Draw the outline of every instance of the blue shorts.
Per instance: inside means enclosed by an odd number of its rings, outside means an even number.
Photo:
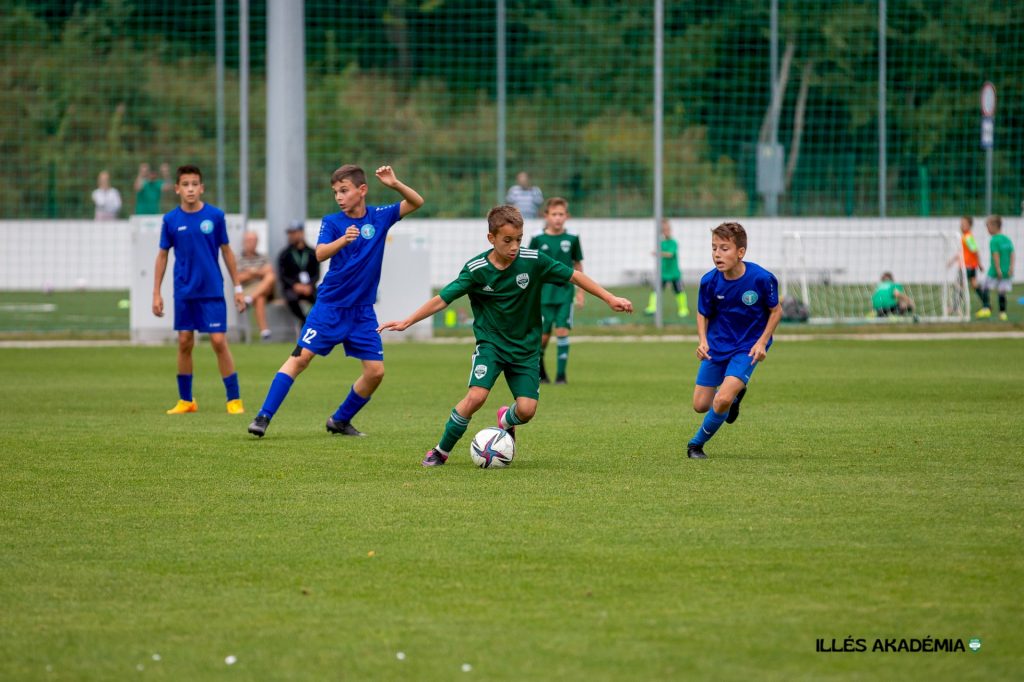
[[[702,360],[696,379],[696,385],[707,387],[719,387],[726,376],[732,376],[741,379],[745,384],[749,383],[750,378],[756,366],[753,362],[753,358],[745,354],[737,354],[723,361],[707,360]]]
[[[336,307],[317,303],[310,311],[298,341],[298,345],[309,350],[317,355],[326,356],[339,344],[343,344],[346,356],[362,360],[383,360],[383,347],[380,335],[377,331],[378,322],[372,305],[349,307]]]
[[[225,333],[227,329],[227,313],[225,301],[222,296],[221,298],[213,298],[174,300],[174,330],[179,331],[197,331],[205,333]]]

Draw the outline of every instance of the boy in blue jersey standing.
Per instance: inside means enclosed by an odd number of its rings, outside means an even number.
[[[773,274],[756,264],[743,262],[747,244],[746,231],[737,223],[724,223],[712,230],[712,257],[716,268],[703,276],[699,285],[697,326],[699,341],[696,353],[702,361],[696,378],[693,402],[694,411],[707,414],[687,447],[688,458],[705,459],[704,445],[724,423],[734,423],[739,414],[739,406],[757,363],[765,359],[783,311],[778,298],[778,282]]]
[[[152,311],[158,317],[164,316],[164,304],[160,291],[171,247],[175,249],[174,284],[174,329],[178,332],[177,375],[179,401],[166,414],[180,414],[196,412],[198,407],[192,393],[193,362],[192,357],[196,331],[208,333],[215,352],[227,395],[227,413],[244,414],[237,375],[226,337],[227,313],[223,290],[223,280],[218,261],[218,249],[234,284],[234,300],[239,313],[246,307],[233,253],[229,245],[224,211],[201,201],[204,188],[200,169],[192,164],[178,167],[174,189],[180,200],[180,206],[164,216],[156,265]]]
[[[330,268],[317,292],[317,300],[309,313],[295,349],[275,376],[262,407],[248,428],[249,433],[263,438],[270,421],[285,399],[296,377],[306,369],[315,355],[327,356],[338,344],[343,344],[346,355],[362,361],[362,372],[337,410],[326,422],[327,431],[334,434],[364,436],[351,423],[352,418],[369,400],[382,381],[384,373],[383,348],[373,307],[376,300],[387,233],[396,222],[423,205],[424,199],[418,193],[398,180],[390,166],[381,166],[375,173],[382,184],[395,190],[403,199],[399,202],[384,206],[368,206],[365,201],[368,190],[365,173],[360,167],[349,164],[336,169],[330,178],[335,200],[342,211],[323,217],[315,254],[319,262],[330,259]]]

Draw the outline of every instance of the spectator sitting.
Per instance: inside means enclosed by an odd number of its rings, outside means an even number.
[[[92,200],[95,206],[94,219],[98,221],[105,220],[115,220],[122,205],[122,200],[119,191],[111,186],[109,171],[103,170],[98,174],[97,187],[92,193]]]
[[[266,303],[273,298],[276,276],[267,256],[257,253],[258,235],[254,232],[248,231],[244,234],[242,252],[238,261],[239,279],[242,286],[246,304],[253,306],[262,341],[270,341],[271,331],[267,323],[266,312]]]
[[[283,294],[291,312],[305,325],[306,312],[300,304],[303,300],[314,304],[316,300],[316,285],[319,279],[320,265],[312,248],[305,242],[304,225],[303,221],[294,221],[286,228],[289,244],[280,254],[278,260],[278,269]]]
[[[542,193],[539,187],[531,186],[528,172],[522,171],[516,175],[517,184],[510,187],[506,195],[506,203],[517,207],[524,218],[537,218],[538,212],[544,201]]]

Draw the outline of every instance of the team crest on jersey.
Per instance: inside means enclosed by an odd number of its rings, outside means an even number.
[[[375,227],[370,224],[364,224],[360,229],[361,236],[365,239],[370,239],[374,236],[375,232]]]
[[[749,306],[754,305],[758,300],[758,295],[754,290],[749,290],[744,292],[741,299],[745,305]]]
[[[522,289],[526,289],[529,284],[530,277],[528,273],[521,273],[516,276],[516,284]]]
[[[571,242],[568,240],[564,240],[560,242],[560,246],[563,253],[569,253],[571,248]]]
[[[213,222],[208,219],[204,219],[200,225],[200,229],[203,234],[208,234],[212,233],[213,229]]]
[[[486,375],[488,371],[488,366],[481,364],[475,366],[473,373],[476,379],[482,379]]]

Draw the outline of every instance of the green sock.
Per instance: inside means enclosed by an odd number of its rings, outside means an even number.
[[[566,367],[568,359],[570,346],[569,337],[557,337],[557,369],[556,378],[564,378],[566,374]]]
[[[681,292],[676,295],[677,305],[677,312],[680,317],[684,317],[689,315],[688,301],[686,292]]]
[[[453,409],[446,423],[444,431],[437,448],[445,454],[450,453],[458,441],[465,433],[469,425],[470,419],[462,416],[454,409]]]

